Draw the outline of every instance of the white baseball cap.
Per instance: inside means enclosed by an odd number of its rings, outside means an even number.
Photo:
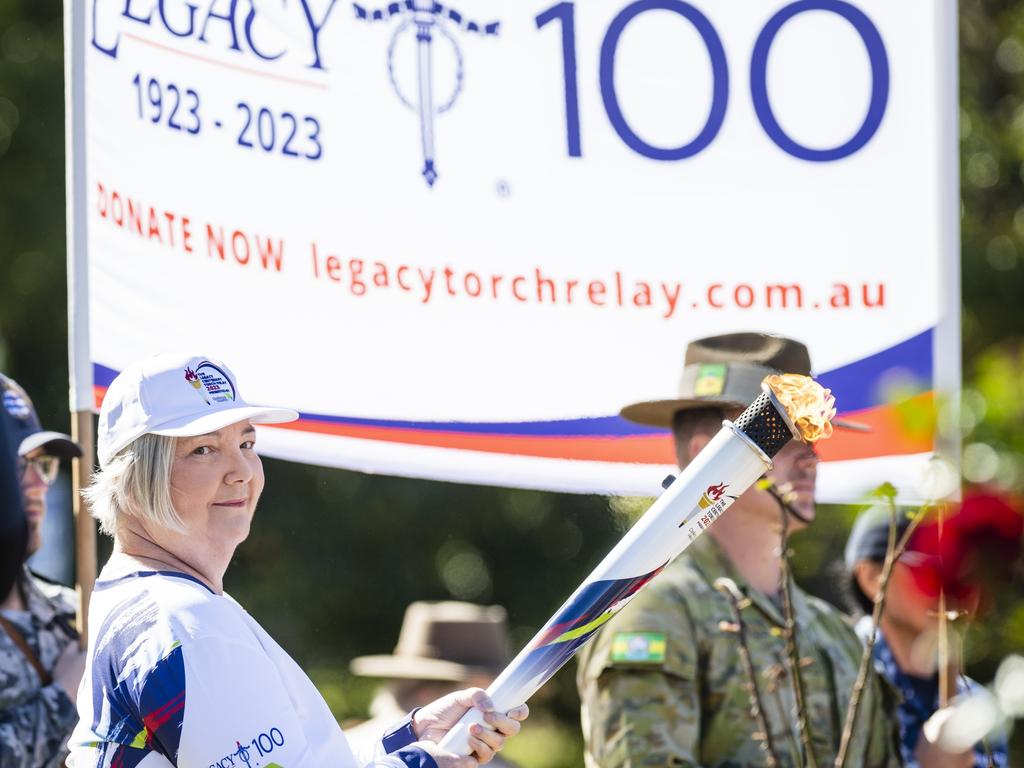
[[[144,434],[151,434],[180,437],[206,434],[243,420],[264,424],[289,422],[298,418],[298,413],[290,409],[255,406],[246,403],[239,394],[233,374],[223,363],[208,357],[162,354],[128,367],[117,376],[108,388],[100,410],[97,446],[100,465],[105,466],[117,453]]]

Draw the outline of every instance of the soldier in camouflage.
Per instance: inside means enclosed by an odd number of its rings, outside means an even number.
[[[721,518],[611,621],[580,654],[578,673],[587,768],[623,768],[685,766],[831,766],[837,754],[849,696],[857,674],[862,647],[848,622],[836,609],[793,586],[792,601],[801,685],[796,689],[788,660],[782,596],[780,592],[782,515],[788,515],[788,530],[798,529],[813,521],[817,456],[809,446],[793,441],[776,456],[769,478],[787,493],[785,504],[765,489],[755,488],[741,495]],[[758,394],[761,378],[775,372],[810,374],[810,360],[805,346],[789,339],[750,333],[737,333],[700,340],[689,344],[679,398],[624,407],[621,415],[639,423],[673,427],[679,466],[684,468],[719,430],[723,418],[732,418]],[[887,716],[878,679],[870,677],[847,766],[900,766],[892,718]],[[812,754],[805,754],[797,716],[797,693],[802,693]]]
[[[25,568],[9,593],[0,600],[0,768],[49,768],[63,765],[67,755],[66,742],[78,718],[74,701],[84,668],[84,654],[79,648],[73,622],[75,611],[74,592],[41,579]],[[42,545],[40,529],[46,510],[46,490],[56,477],[60,459],[81,455],[80,449],[67,435],[43,431],[28,395],[14,381],[0,374],[0,396],[18,445],[18,469],[28,527],[28,556]]]

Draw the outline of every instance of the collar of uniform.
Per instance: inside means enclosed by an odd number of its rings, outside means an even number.
[[[751,602],[771,623],[781,628],[785,626],[785,622],[781,607],[781,590],[778,599],[778,603],[753,586],[743,577],[711,536],[704,536],[693,542],[687,551],[693,563],[709,585],[713,585],[715,579],[723,575],[732,579]],[[807,625],[809,607],[805,595],[791,579],[794,617],[798,625]]]

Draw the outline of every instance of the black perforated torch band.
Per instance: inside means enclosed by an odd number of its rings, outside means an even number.
[[[773,458],[795,435],[781,405],[769,392],[765,391],[733,422],[734,426],[760,448],[769,458]]]

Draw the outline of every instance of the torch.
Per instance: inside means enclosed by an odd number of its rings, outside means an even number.
[[[718,433],[680,474],[561,607],[486,690],[498,711],[507,711],[524,702],[561,668],[606,623],[664,568],[724,513],[730,505],[772,467],[772,459],[792,438],[811,443],[831,435],[834,397],[809,377],[788,374],[767,376],[762,384],[762,394],[733,422],[726,420]],[[470,755],[468,743],[470,724],[483,723],[481,711],[472,708],[439,743],[441,747],[457,754]]]

